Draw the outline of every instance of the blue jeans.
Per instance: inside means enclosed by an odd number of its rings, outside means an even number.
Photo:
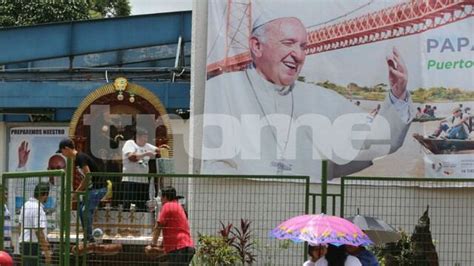
[[[440,127],[440,129],[444,132],[448,131],[449,127],[447,124],[442,124]]]
[[[107,188],[103,188],[99,189],[91,189],[87,194],[87,199],[82,201],[81,202],[79,208],[79,215],[83,229],[84,233],[85,233],[84,237],[88,240],[92,240],[92,229],[93,215],[94,211],[99,204],[101,199],[104,197],[107,191]],[[83,216],[85,211],[85,217]],[[87,205],[87,210],[85,209]]]
[[[459,139],[463,140],[468,138],[468,136],[463,126],[464,125],[459,125],[455,127],[450,128],[448,132],[448,138],[451,139]]]

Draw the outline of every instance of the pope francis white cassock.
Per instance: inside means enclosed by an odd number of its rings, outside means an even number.
[[[222,74],[206,81],[203,138],[203,162],[201,172],[209,174],[292,175],[309,175],[313,181],[318,181],[321,175],[321,159],[330,159],[329,178],[338,177],[359,171],[371,165],[373,159],[394,152],[402,145],[412,117],[410,96],[406,89],[407,77],[406,68],[398,52],[394,49],[393,54],[387,61],[391,88],[376,117],[369,117],[367,113],[334,91],[296,80],[304,64],[307,37],[305,28],[296,17],[269,19],[253,25],[253,31],[249,43],[253,64],[246,70]]]

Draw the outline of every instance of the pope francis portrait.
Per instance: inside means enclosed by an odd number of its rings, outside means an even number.
[[[330,163],[328,169],[329,178],[339,177],[359,171],[371,165],[374,159],[394,152],[402,145],[412,118],[411,97],[407,90],[408,74],[407,68],[399,51],[395,47],[385,59],[387,67],[389,90],[375,118],[368,121],[367,112],[334,91],[316,85],[297,81],[305,62],[308,39],[306,27],[297,16],[279,16],[266,12],[255,16],[248,41],[252,62],[247,68],[241,71],[229,72],[208,79],[206,83],[203,127],[202,166],[201,172],[211,174],[294,175],[310,175],[313,181],[319,180],[321,173],[321,160],[327,159]]]

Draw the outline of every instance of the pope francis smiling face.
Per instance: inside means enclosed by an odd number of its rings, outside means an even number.
[[[277,85],[284,86],[288,86],[293,84],[297,78],[304,64],[306,54],[305,50],[307,42],[307,33],[305,28],[299,19],[292,17],[286,17],[273,20],[262,25],[254,30],[249,42],[252,56],[257,72],[263,76],[267,80]]]

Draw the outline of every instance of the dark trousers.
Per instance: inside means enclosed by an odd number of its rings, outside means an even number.
[[[118,198],[118,204],[123,204],[124,210],[128,211],[130,208],[130,204],[132,203],[136,205],[136,211],[147,211],[146,203],[149,199],[149,183],[143,183],[123,181],[118,187],[118,190],[115,192],[119,195]]]
[[[166,265],[174,266],[175,265],[189,265],[195,253],[195,249],[191,247],[186,247],[184,248],[172,251],[166,254]]]
[[[41,256],[39,250],[39,243],[22,242],[20,246],[20,253],[24,256],[29,256],[27,257],[23,257],[23,266],[35,266],[40,265],[39,263],[41,260]]]

